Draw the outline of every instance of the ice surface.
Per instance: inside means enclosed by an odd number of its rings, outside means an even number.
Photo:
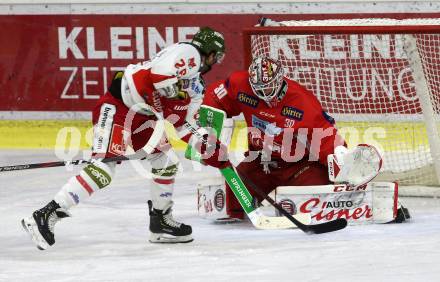
[[[130,164],[125,163],[120,166],[112,186],[97,193],[88,201],[73,209],[73,217],[64,220],[56,226],[56,244],[46,251],[38,251],[21,227],[20,221],[23,216],[29,216],[33,210],[47,203],[71,175],[79,170],[67,171],[64,167],[0,173],[0,281],[231,281],[440,281],[440,199],[414,198],[403,198],[414,218],[409,224],[350,226],[339,232],[320,235],[307,235],[298,230],[255,230],[249,222],[230,224],[217,224],[198,218],[196,208],[196,180],[214,175],[216,170],[203,168],[202,172],[193,171],[188,161],[184,161],[184,172],[176,180],[174,217],[193,226],[195,241],[189,244],[167,245],[155,245],[147,242],[147,200],[149,196],[148,180],[138,175]],[[56,160],[53,153],[42,151],[0,151],[0,165]]]

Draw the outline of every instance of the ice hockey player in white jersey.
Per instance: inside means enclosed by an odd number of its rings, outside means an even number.
[[[210,70],[213,65],[221,61],[226,51],[222,34],[207,27],[200,30],[190,42],[181,42],[165,48],[149,61],[128,65],[124,72],[116,73],[107,93],[101,97],[93,111],[94,136],[93,151],[94,162],[84,167],[78,175],[71,177],[48,204],[21,221],[23,226],[39,249],[45,249],[55,243],[54,226],[61,219],[70,216],[69,210],[92,195],[110,184],[115,172],[116,162],[101,162],[102,158],[107,158],[124,155],[128,145],[135,151],[140,150],[148,142],[154,131],[153,126],[140,130],[144,124],[157,120],[157,113],[168,119],[179,129],[187,119],[191,120],[202,100],[204,85],[201,75]],[[189,242],[193,240],[191,226],[175,221],[171,212],[174,181],[178,166],[178,160],[167,140],[163,137],[153,153],[148,156],[147,160],[151,166],[151,201],[148,201],[150,220],[150,243]],[[156,113],[140,107],[143,103],[153,107]]]

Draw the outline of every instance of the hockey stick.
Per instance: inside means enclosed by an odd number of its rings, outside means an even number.
[[[232,166],[220,170],[226,181],[242,207],[254,226],[259,229],[286,229],[299,227],[298,224],[305,225],[303,222],[309,223],[311,219],[309,214],[300,213],[290,217],[272,217],[264,215],[260,208],[255,208],[253,204],[253,197],[249,192],[245,185]]]
[[[253,198],[235,170],[231,166],[220,170],[226,181],[236,197],[243,209],[246,213],[255,227],[260,228],[266,225],[271,227],[267,228],[287,228],[292,227],[292,223],[303,231],[309,234],[317,234],[335,231],[345,228],[348,222],[344,219],[339,219],[316,225],[309,225],[302,223],[284,209],[272,199],[260,190],[259,191],[255,184],[254,191],[263,197],[281,213],[285,216],[285,218],[281,217],[277,222],[276,217],[270,217],[264,216],[262,212],[259,208],[255,208],[252,203]],[[222,126],[225,115],[223,111],[210,107],[206,107],[205,110],[211,113],[211,126],[215,129],[217,129],[217,138]],[[185,126],[197,139],[207,145],[207,142],[200,133],[190,124],[185,121]],[[204,120],[199,119],[200,123],[206,126],[205,122],[201,122]],[[196,156],[195,160],[200,160],[200,156]],[[215,121],[221,121],[220,125],[215,123]],[[308,215],[301,214],[303,218]],[[218,119],[214,115],[219,115]],[[199,116],[203,116],[201,112]],[[289,221],[285,221],[287,217]]]
[[[253,198],[244,184],[232,167],[228,167],[223,169],[219,169],[237,199],[245,212],[256,229],[281,229],[296,228],[295,224],[285,217],[280,217],[266,216],[260,208],[255,208],[253,205]],[[206,144],[207,141],[204,139],[202,135],[194,126],[185,121],[184,126],[198,140]],[[300,213],[293,216],[298,220],[305,223],[309,223],[311,219],[309,214]],[[201,155],[190,153],[187,157],[192,160],[202,162]]]
[[[347,220],[341,218],[323,223],[312,225],[308,225],[304,224],[299,221],[283,208],[269,196],[265,193],[260,190],[257,185],[253,182],[237,168],[237,170],[240,174],[240,175],[247,183],[251,185],[251,189],[266,200],[300,229],[308,234],[320,234],[324,233],[331,232],[343,229],[347,226]]]
[[[0,167],[0,172],[9,171],[26,170],[30,169],[43,168],[58,167],[62,166],[73,165],[88,164],[92,162],[93,158],[89,159],[84,159],[68,161],[59,161],[39,163],[24,164],[18,165],[4,166]],[[122,156],[116,156],[118,157],[107,158],[100,160],[103,162],[107,162],[120,161],[129,160],[130,158]]]
[[[152,134],[148,141],[143,148],[130,155],[126,156],[118,156],[107,158],[99,159],[104,163],[130,160],[134,160],[141,159],[147,156],[153,152],[159,143],[165,131],[165,123],[163,117],[158,113],[150,106],[146,104],[143,104],[142,107],[147,110],[155,114],[157,120]],[[71,165],[89,164],[94,160],[99,158],[91,158],[89,159],[72,160],[64,161],[59,161],[39,163],[5,166],[0,167],[0,172],[9,171],[25,170],[30,169],[42,168],[57,167]]]

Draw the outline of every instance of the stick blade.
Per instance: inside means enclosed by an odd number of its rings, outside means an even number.
[[[319,234],[337,231],[343,229],[347,226],[347,220],[345,219],[340,218],[335,220],[323,223],[312,225],[308,225],[304,226],[306,227],[304,231],[309,234]]]

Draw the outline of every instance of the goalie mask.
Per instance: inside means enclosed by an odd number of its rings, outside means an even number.
[[[271,107],[275,107],[281,98],[278,95],[283,85],[284,73],[282,66],[279,62],[267,57],[258,57],[253,59],[248,71],[249,73],[249,81],[252,89],[256,96],[257,96],[264,101]]]

